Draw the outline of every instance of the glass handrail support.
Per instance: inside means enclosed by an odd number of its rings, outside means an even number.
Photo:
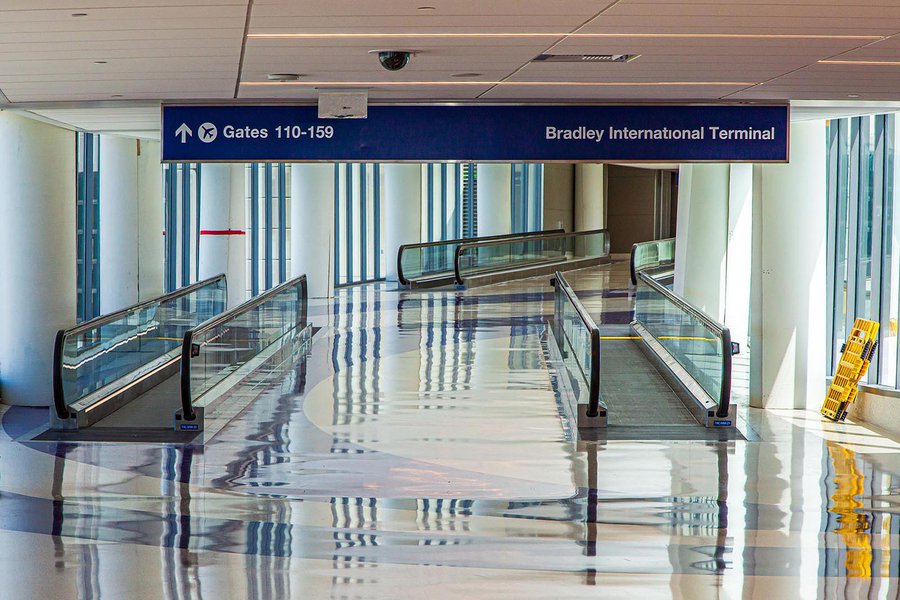
[[[527,238],[555,233],[563,233],[562,229],[549,230],[449,240],[401,245],[398,252],[397,263],[398,280],[402,285],[407,286],[419,280],[426,280],[443,276],[452,277],[454,272],[454,262],[458,246],[467,243],[523,238]]]
[[[586,399],[579,395],[577,419],[579,426],[605,426],[606,408],[601,398],[600,330],[583,305],[561,272],[557,271],[552,281],[554,288],[554,317],[552,327],[552,332],[566,368],[581,380],[588,392]],[[571,357],[576,367],[571,370],[565,359]]]
[[[610,250],[610,238],[608,230],[601,229],[581,232],[546,234],[525,239],[499,240],[461,244],[456,250],[454,262],[454,274],[457,285],[465,285],[466,279],[476,276],[533,267],[552,265],[556,263],[581,261],[608,258]]]
[[[175,428],[182,431],[203,429],[203,412],[207,404],[204,395],[220,388],[220,384],[232,385],[251,372],[268,357],[268,350],[289,335],[300,334],[309,338],[307,323],[308,302],[307,279],[304,275],[286,282],[258,296],[187,331],[183,336],[180,367],[180,385],[181,407],[175,416]]]
[[[58,331],[55,339],[53,363],[53,391],[55,415],[67,427],[78,427],[77,416],[92,408],[173,360],[180,350],[184,332],[224,310],[227,302],[227,288],[225,275],[221,274],[164,295],[85,322],[71,328]]]
[[[734,421],[730,419],[730,402],[732,379],[732,358],[731,335],[729,329],[716,321],[664,286],[647,273],[638,272],[634,323],[642,327],[669,356],[682,368],[684,372],[709,398],[715,406],[714,416],[719,419],[729,419],[727,425],[732,426]],[[716,422],[716,426],[725,425],[725,422]]]
[[[661,240],[655,240],[637,243],[632,246],[630,257],[630,271],[632,284],[637,286],[637,273],[644,271],[650,271],[674,265],[675,257],[675,237]]]

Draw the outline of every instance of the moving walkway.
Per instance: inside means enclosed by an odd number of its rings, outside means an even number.
[[[630,255],[630,272],[632,285],[638,285],[638,273],[645,272],[657,281],[668,287],[670,286],[674,277],[675,251],[675,238],[666,239],[637,243],[633,245]]]
[[[455,263],[459,247],[466,244],[529,238],[563,232],[562,228],[533,232],[457,239],[409,244],[400,246],[397,259],[398,279],[402,285],[417,288],[450,285],[456,281],[456,272]]]
[[[227,291],[225,275],[219,275],[176,291],[56,333],[53,370],[54,405],[51,409],[50,428],[53,432],[92,431],[82,439],[140,439],[152,433],[203,430],[203,415],[228,395],[229,391],[262,365],[291,358],[297,343],[307,342],[312,334],[307,322],[307,285],[305,276],[293,279],[227,311]]]
[[[410,287],[431,287],[453,285],[467,288],[598,265],[608,261],[610,254],[609,231],[602,229],[582,232],[568,233],[558,230],[403,245],[398,252],[398,278],[401,284]]]
[[[554,316],[551,325],[551,353],[562,367],[563,382],[569,402],[566,413],[582,428],[638,427],[689,424],[713,428],[735,429],[736,408],[731,399],[732,344],[729,330],[676,294],[650,273],[654,272],[662,279],[669,278],[670,264],[643,269],[652,262],[668,262],[664,259],[630,265],[636,279],[633,321],[626,327],[597,324],[561,271],[554,275]]]

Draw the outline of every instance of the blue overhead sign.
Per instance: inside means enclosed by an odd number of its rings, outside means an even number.
[[[316,105],[164,105],[162,116],[162,160],[168,162],[234,161],[239,162],[270,161],[479,161],[484,162],[613,161],[695,162],[701,161],[787,162],[788,156],[789,108],[785,105],[406,105],[369,107],[367,119],[318,119]]]

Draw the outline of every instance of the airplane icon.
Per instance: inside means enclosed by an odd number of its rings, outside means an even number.
[[[215,140],[217,137],[218,132],[215,124],[209,122],[205,122],[198,127],[198,136],[201,141],[205,143],[209,143]]]

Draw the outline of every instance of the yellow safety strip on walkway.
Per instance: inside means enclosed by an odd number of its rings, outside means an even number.
[[[692,337],[690,336],[660,336],[659,340],[680,340],[695,341],[718,342],[717,338]],[[600,340],[637,340],[642,339],[638,336],[601,336]]]

